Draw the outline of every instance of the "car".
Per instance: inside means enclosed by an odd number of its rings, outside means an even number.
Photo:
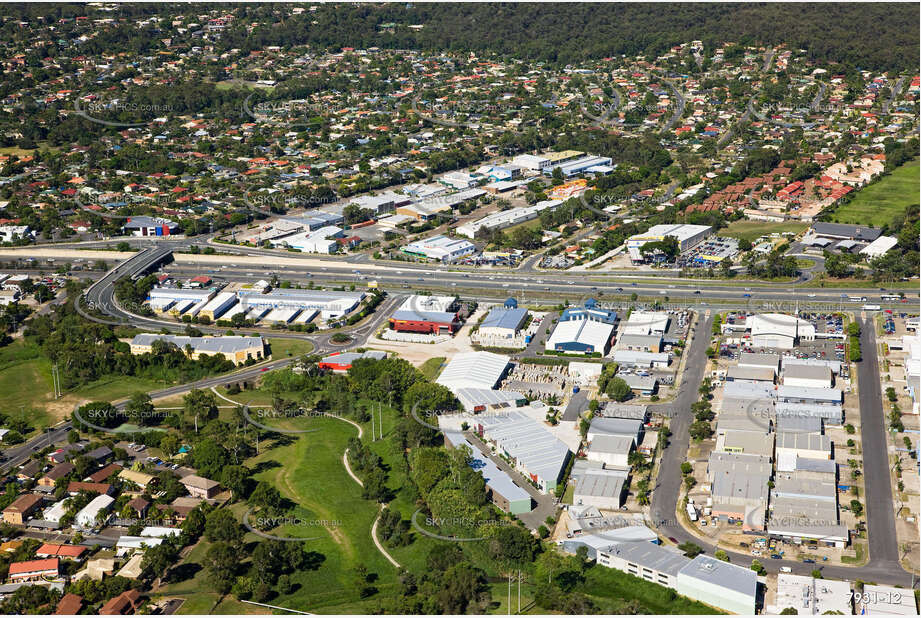
[[[668,537],[669,540],[674,543],[678,543],[678,540],[674,537]]]
[[[811,298],[815,298],[816,296],[816,294],[815,293],[811,293],[807,295],[809,296],[807,297]]]
[[[801,561],[804,563],[810,564],[814,564],[815,562],[815,560],[807,558],[805,558]]]
[[[694,293],[696,295],[700,295],[701,293],[701,291],[699,290],[695,290]]]
[[[632,285],[631,286],[635,287],[638,285],[636,284],[638,283],[634,282],[630,284]]]
[[[749,544],[745,542],[741,542],[739,543],[740,547],[744,548],[748,548],[749,546]]]
[[[742,297],[747,298],[751,298],[752,296],[751,294],[747,293],[742,295],[744,296]]]
[[[783,573],[792,573],[792,569],[790,567],[784,566],[780,568],[780,571]]]
[[[775,553],[773,554],[771,554],[770,557],[772,559],[780,559],[783,557],[779,554]]]
[[[269,368],[268,367],[264,367],[260,369],[260,372],[265,372],[269,370]]]
[[[623,292],[623,288],[622,287],[618,287],[617,289],[616,287],[616,291],[621,292]]]

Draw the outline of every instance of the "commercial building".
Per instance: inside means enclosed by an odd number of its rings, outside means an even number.
[[[554,173],[558,167],[565,178],[587,173],[592,174],[608,174],[615,169],[611,167],[612,159],[609,157],[588,155],[563,163],[554,162],[543,168],[543,172],[548,175]]]
[[[343,229],[337,226],[325,226],[315,230],[302,232],[276,240],[270,241],[273,247],[279,247],[293,249],[306,253],[332,254],[339,250],[339,244],[338,240],[344,236]]]
[[[476,251],[476,247],[470,241],[459,239],[453,239],[443,235],[438,235],[427,239],[415,241],[402,247],[401,251],[408,255],[436,260],[446,263],[455,261]]]
[[[810,433],[798,431],[778,431],[776,435],[776,448],[775,456],[778,462],[783,461],[791,461],[799,457],[810,459],[832,459],[832,444],[829,436],[819,433]]]
[[[644,431],[643,420],[634,418],[616,418],[596,417],[592,419],[586,438],[590,443],[597,437],[603,435],[623,436],[631,438],[636,446],[641,442]]]
[[[786,609],[793,608],[798,615],[820,615],[829,614],[852,615],[852,594],[850,582],[822,579],[780,572],[777,577],[777,588],[774,604],[767,607],[767,614],[778,615]]]
[[[844,420],[843,406],[839,403],[832,403],[821,405],[817,405],[813,403],[795,403],[779,401],[774,403],[774,412],[778,421],[782,418],[816,418],[824,420],[826,425],[834,425],[839,426],[843,424]]]
[[[773,384],[776,376],[775,370],[769,367],[745,367],[737,365],[729,367],[726,373],[726,382],[742,382],[769,383]]]
[[[456,447],[462,445],[467,447],[473,455],[469,463],[471,467],[481,473],[484,478],[490,500],[502,511],[516,515],[530,512],[532,508],[532,498],[524,489],[517,485],[513,479],[505,472],[498,468],[489,457],[483,454],[468,440],[460,432],[444,432],[448,442]]]
[[[898,238],[887,236],[880,236],[858,252],[868,260],[876,258],[895,248],[898,244]]]
[[[178,223],[162,218],[154,218],[146,216],[133,216],[128,218],[122,229],[124,233],[131,234],[135,236],[168,236],[177,232],[179,227]]]
[[[609,549],[605,551],[599,551],[596,560],[599,564],[622,571],[651,582],[676,590],[678,586],[678,573],[689,564],[690,560],[678,552],[650,542],[637,541],[616,543]]]
[[[398,194],[392,191],[385,191],[377,195],[365,195],[353,198],[349,204],[357,206],[361,209],[372,211],[375,216],[393,210],[398,206],[402,205],[411,201],[409,197]]]
[[[620,350],[639,351],[643,352],[658,353],[661,351],[662,343],[662,336],[657,334],[649,335],[634,334],[624,333],[617,339],[616,348]]]
[[[758,369],[761,368],[769,368],[776,375],[779,370],[781,356],[774,353],[764,353],[742,352],[739,356],[737,367]]]
[[[870,243],[880,237],[882,233],[880,229],[869,227],[834,223],[820,222],[814,222],[810,230],[811,234],[815,236],[838,240],[855,240]]]
[[[615,350],[611,356],[612,360],[622,367],[643,368],[667,368],[669,364],[669,354],[664,352],[658,353],[642,352],[622,350]]]
[[[400,309],[393,313],[389,320],[390,328],[399,332],[410,332],[432,334],[439,334],[444,332],[453,333],[459,329],[461,324],[456,312],[448,312]]]
[[[753,455],[765,457],[772,457],[774,453],[774,435],[761,432],[732,429],[718,431],[715,449],[722,452]]]
[[[784,403],[795,403],[821,405],[840,405],[843,401],[843,393],[840,389],[832,388],[797,386],[791,386],[784,384],[777,387],[777,401]]]
[[[213,289],[167,288],[161,287],[154,287],[148,294],[148,303],[151,309],[158,312],[168,312],[178,315],[183,313],[199,303],[203,308],[207,303],[217,292]]]
[[[225,358],[237,365],[242,364],[249,360],[262,360],[265,356],[265,341],[260,337],[229,336],[213,337],[193,337],[173,335],[163,335],[148,333],[142,333],[134,337],[130,343],[130,350],[132,354],[139,354],[152,353],[154,341],[162,341],[174,345],[181,351],[186,352],[187,346],[191,348],[190,357],[197,360],[204,355],[223,354]]]
[[[680,253],[690,250],[712,234],[712,226],[684,224],[660,224],[651,227],[644,233],[629,237],[626,242],[627,253],[633,262],[643,262],[642,247],[647,243],[663,241],[669,235],[677,240]]]
[[[436,381],[436,383],[444,386],[456,394],[459,389],[495,389],[497,385],[504,376],[509,366],[509,357],[488,352],[470,352],[456,355],[449,361]]]
[[[496,411],[519,407],[525,404],[528,398],[516,391],[494,390],[482,388],[458,388],[454,393],[464,410],[471,413],[477,413],[487,411]]]
[[[743,529],[756,529],[759,523],[763,525],[763,514],[767,507],[769,494],[767,485],[771,477],[772,469],[769,457],[749,454],[712,451],[709,458],[707,472],[707,477],[711,485],[711,493],[713,502],[712,514],[725,520],[743,521]]]
[[[751,615],[755,613],[758,585],[757,574],[749,568],[735,565],[704,555],[698,555],[678,572],[676,591],[684,596],[733,613]]]
[[[115,500],[106,494],[102,494],[97,496],[75,515],[74,527],[85,529],[94,529],[98,524],[100,514],[107,512]]]
[[[794,316],[783,314],[770,313],[750,315],[746,321],[746,330],[750,331],[751,338],[750,344],[755,347],[790,349],[801,343],[815,340],[815,328],[812,323]]]
[[[565,311],[550,337],[546,340],[545,349],[549,351],[590,354],[595,353],[606,354],[610,349],[613,337],[614,327],[612,323],[591,319],[587,314],[573,314],[568,320]]]
[[[213,321],[223,315],[229,309],[238,302],[237,296],[232,292],[221,292],[212,298],[202,309],[199,313],[199,317],[207,317]]]
[[[526,154],[515,156],[511,161],[511,163],[516,166],[536,172],[544,171],[551,163],[551,159],[541,156]]]

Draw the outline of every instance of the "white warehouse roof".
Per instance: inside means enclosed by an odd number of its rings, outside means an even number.
[[[509,365],[509,357],[487,352],[470,352],[457,355],[449,361],[436,382],[446,387],[454,393],[463,388],[486,389],[494,389]]]

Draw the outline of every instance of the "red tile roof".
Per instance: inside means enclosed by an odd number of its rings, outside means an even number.
[[[9,572],[10,576],[19,574],[23,574],[53,570],[57,571],[59,568],[59,558],[44,559],[10,563]]]

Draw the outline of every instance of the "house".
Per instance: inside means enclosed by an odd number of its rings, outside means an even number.
[[[87,478],[88,481],[94,483],[101,483],[109,479],[112,475],[117,473],[123,469],[122,466],[113,463],[108,465],[94,473]]]
[[[42,477],[38,480],[37,484],[42,487],[53,488],[60,479],[64,478],[72,472],[74,471],[75,467],[72,463],[62,463],[54,467]]]
[[[122,615],[133,614],[141,605],[140,601],[141,593],[134,589],[130,589],[111,599],[102,606],[99,611],[99,615]]]
[[[17,474],[17,479],[25,481],[33,480],[37,476],[40,474],[44,467],[44,462],[37,460],[31,460],[20,469]]]
[[[79,560],[87,550],[86,547],[77,545],[55,544],[44,543],[36,552],[35,555],[38,558],[57,558],[75,560]]]
[[[91,501],[81,510],[75,515],[74,528],[91,529],[97,526],[101,515],[108,511],[111,506],[114,502],[113,498],[104,494],[96,497]]]
[[[95,493],[103,495],[108,495],[113,492],[113,488],[110,484],[104,483],[97,483],[72,481],[67,485],[67,492],[71,495],[75,495],[81,492]]]
[[[220,484],[218,482],[201,477],[193,474],[180,479],[180,483],[185,486],[191,496],[206,499],[210,499],[219,493]]]
[[[107,446],[102,446],[87,453],[86,456],[94,460],[98,464],[106,463],[113,455],[113,451]]]
[[[118,473],[118,478],[127,481],[136,485],[143,491],[155,480],[154,476],[150,474],[132,470],[124,469]]]
[[[11,563],[9,567],[8,581],[13,582],[34,581],[49,578],[54,578],[56,579],[60,577],[60,565],[59,558],[51,558]]]
[[[134,514],[139,518],[142,518],[146,515],[150,502],[139,496],[129,501],[126,506],[131,509]]]
[[[3,511],[3,519],[5,523],[16,525],[23,525],[29,516],[38,509],[42,502],[42,496],[35,494],[26,494],[20,496]]]
[[[72,593],[67,593],[61,598],[56,607],[54,614],[57,615],[77,615],[83,607],[83,597]]]

